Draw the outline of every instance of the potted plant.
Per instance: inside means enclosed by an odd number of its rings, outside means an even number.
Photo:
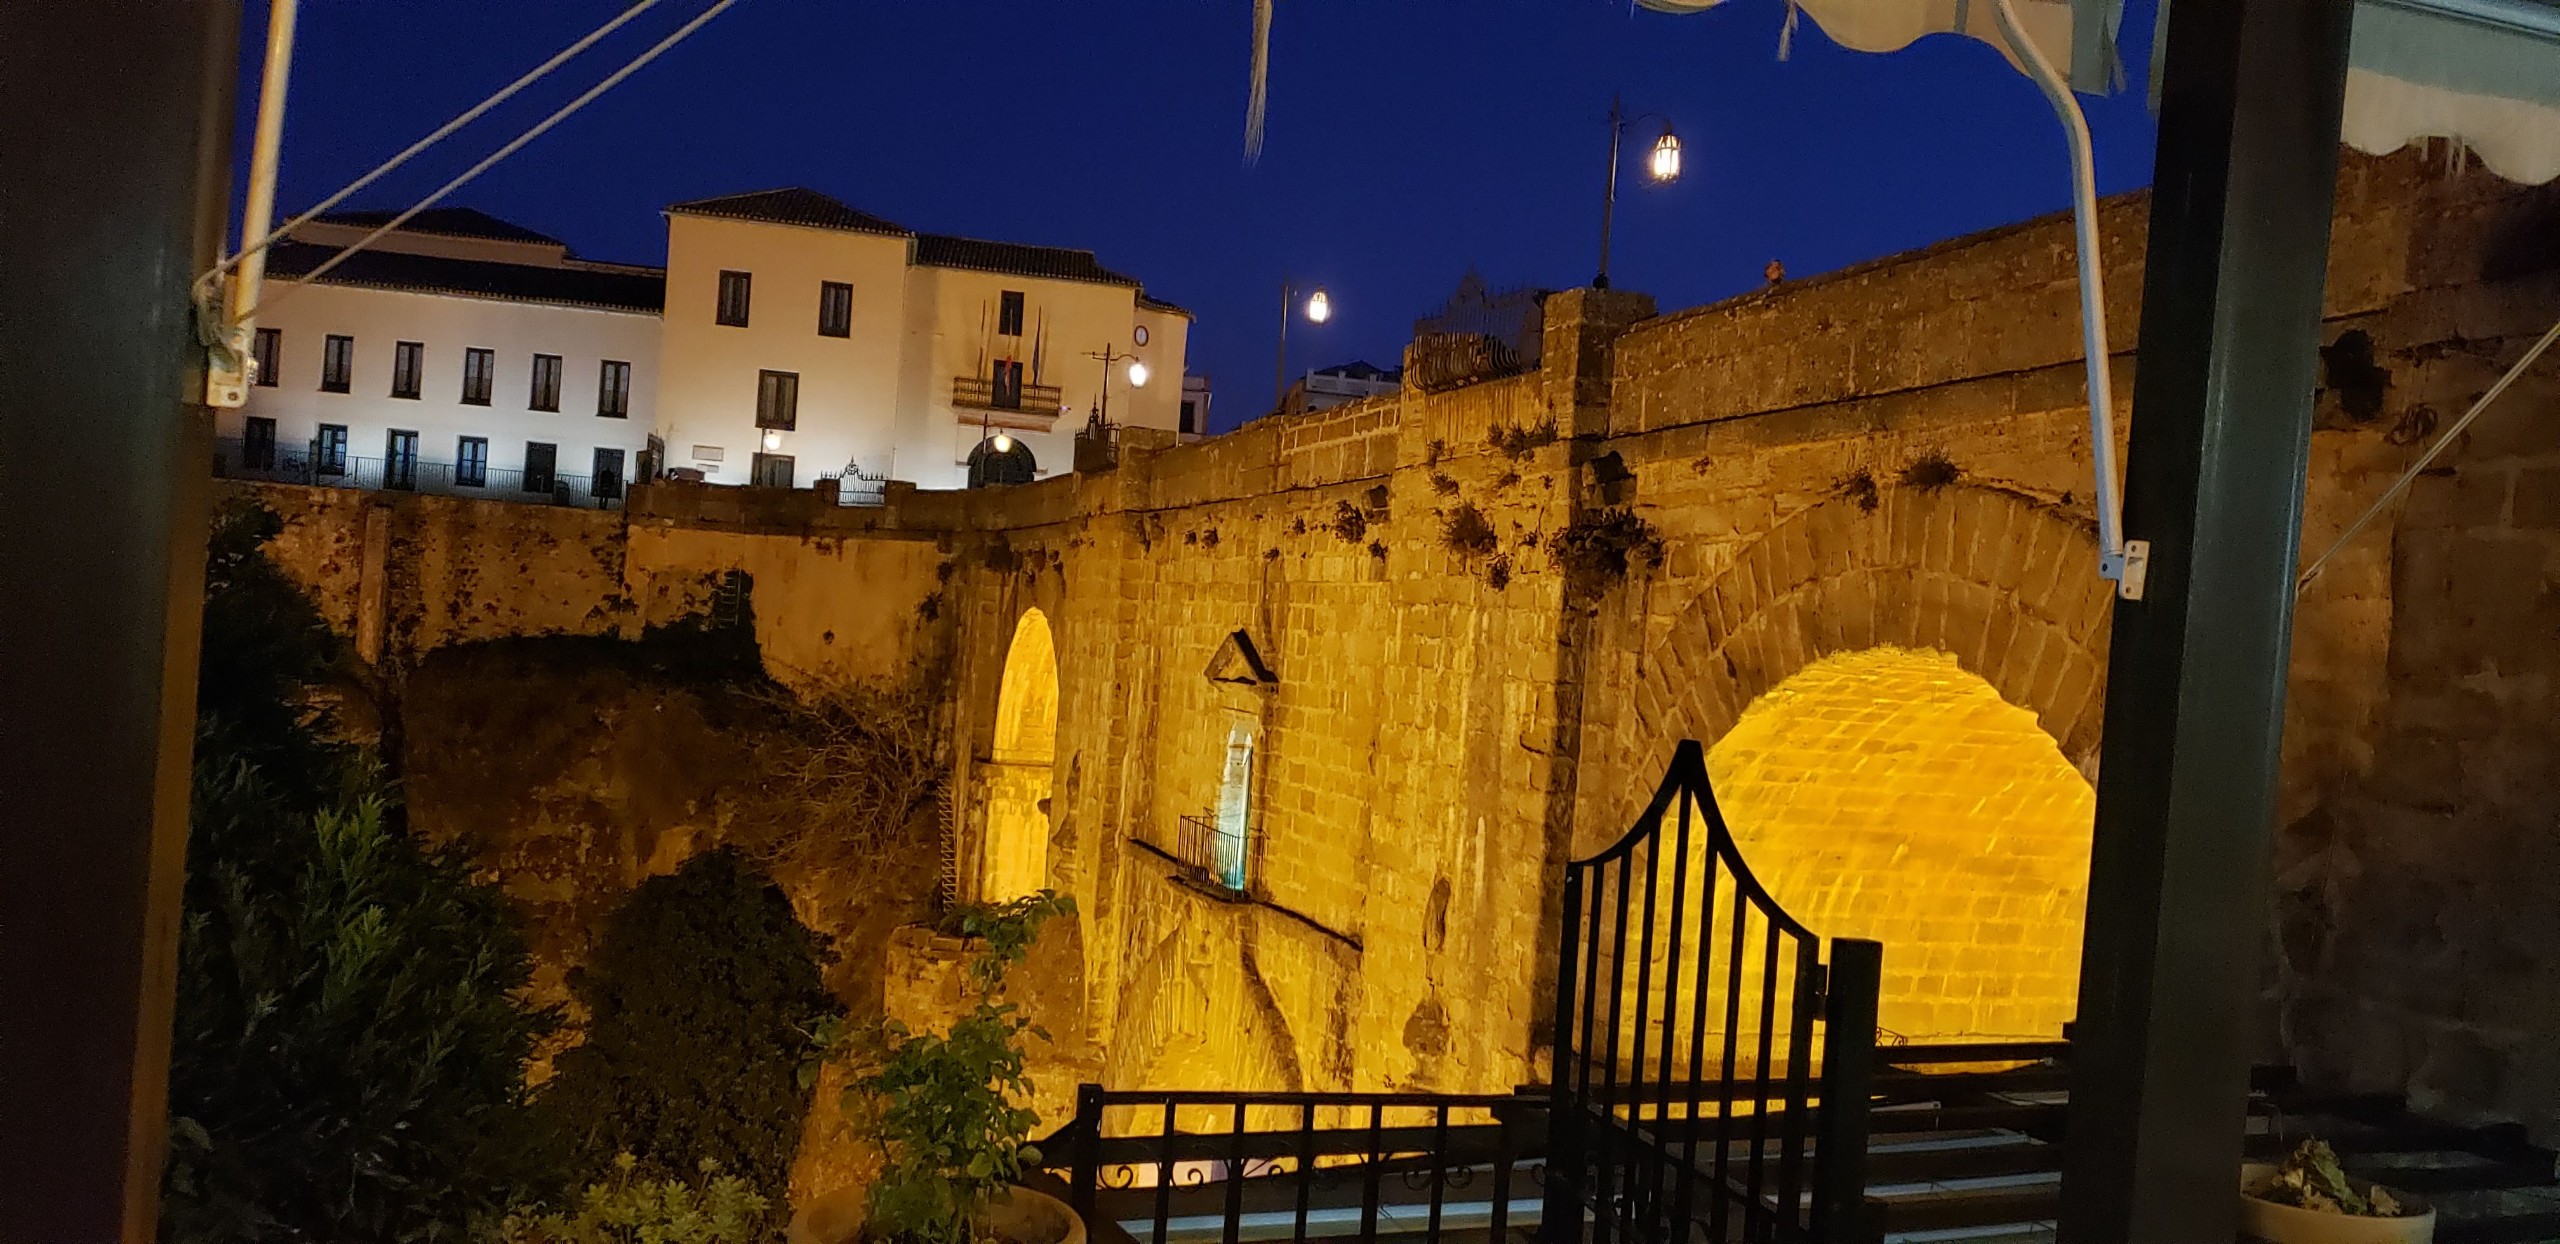
[[[1048,1035],[1001,995],[1005,975],[1026,956],[1044,921],[1074,912],[1072,900],[1047,891],[1008,902],[957,907],[945,923],[974,947],[966,976],[974,998],[944,1032],[913,1032],[894,1020],[883,1024],[876,1040],[850,1041],[841,1030],[820,1032],[831,1056],[851,1064],[843,1108],[849,1120],[879,1147],[880,1173],[864,1195],[858,1229],[842,1204],[821,1202],[795,1226],[795,1237],[834,1244],[859,1236],[886,1244],[1085,1244],[1085,1226],[1064,1203],[1014,1182],[1043,1159],[1029,1139],[1038,1115],[1018,1103],[1029,1093],[1023,1037]]]
[[[2432,1239],[2435,1211],[2380,1186],[2346,1175],[2328,1143],[2312,1139],[2303,1141],[2282,1164],[2252,1163],[2243,1168],[2241,1226],[2244,1233],[2273,1244],[2427,1244]]]

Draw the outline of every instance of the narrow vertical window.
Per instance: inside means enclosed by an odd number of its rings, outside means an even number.
[[[313,450],[313,468],[316,473],[335,476],[346,474],[348,455],[348,427],[324,424],[318,427]]]
[[[1195,401],[1186,399],[1180,405],[1178,432],[1184,434],[1193,434],[1198,432]]]
[[[414,490],[416,486],[418,447],[418,432],[406,430],[392,430],[387,433],[383,486],[391,489]]]
[[[600,367],[597,415],[601,417],[628,418],[631,375],[631,364],[626,361],[604,360]]]
[[[852,288],[850,284],[839,282],[822,282],[818,324],[818,333],[823,336],[842,338],[849,337],[850,333]]]
[[[789,431],[796,429],[796,412],[799,377],[797,373],[763,370],[760,375],[757,403],[756,426],[762,429]]]
[[[486,438],[466,436],[458,440],[455,470],[455,482],[457,486],[484,487],[487,481],[488,442]]]
[[[531,493],[548,493],[553,491],[556,473],[557,447],[552,443],[527,442],[522,473],[522,490]]]
[[[253,343],[254,384],[259,387],[277,387],[280,364],[280,330],[273,328],[258,328]]]
[[[491,404],[494,378],[494,351],[486,348],[466,348],[460,402],[469,405],[487,406]]]
[[[597,448],[594,452],[590,492],[594,497],[607,499],[618,498],[622,492],[625,451],[619,448]]]
[[[751,285],[751,274],[741,271],[724,271],[719,274],[716,313],[716,323],[725,326],[748,326],[749,320]]]
[[[345,394],[351,392],[352,361],[354,338],[344,335],[328,335],[325,341],[323,365],[320,389],[325,392]]]
[[[390,393],[390,397],[416,400],[421,396],[423,361],[423,344],[417,342],[401,341],[395,345],[395,362]]]
[[[277,421],[270,417],[249,416],[245,420],[240,464],[245,468],[270,471],[275,468]]]
[[[1021,291],[1007,290],[1000,293],[997,334],[1007,336],[1022,336],[1025,308],[1025,294]]]
[[[1212,845],[1212,870],[1221,885],[1240,892],[1246,888],[1247,849],[1251,814],[1251,794],[1255,739],[1252,731],[1243,722],[1236,722],[1230,729],[1219,792],[1215,840]]]
[[[533,356],[529,408],[536,411],[557,412],[559,408],[562,380],[562,358],[555,355],[537,354]]]

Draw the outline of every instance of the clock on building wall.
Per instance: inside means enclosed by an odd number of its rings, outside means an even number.
[[[1148,329],[1142,325],[1134,327],[1133,336],[1135,344],[1139,346],[1144,346],[1148,344],[1150,335]]]

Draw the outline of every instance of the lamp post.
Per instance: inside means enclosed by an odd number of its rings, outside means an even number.
[[[1288,330],[1296,297],[1296,284],[1285,277],[1281,285],[1280,316],[1277,357],[1275,363],[1275,387],[1274,412],[1278,414],[1284,404],[1287,386],[1286,375],[1286,351]],[[1303,312],[1310,323],[1321,325],[1329,321],[1331,312],[1329,298],[1324,288],[1318,285],[1307,297]]]
[[[1144,387],[1150,374],[1149,369],[1134,353],[1118,353],[1112,344],[1107,343],[1102,351],[1086,352],[1086,356],[1104,364],[1097,421],[1102,426],[1108,426],[1108,395],[1114,362],[1127,361],[1127,378],[1132,389]]]
[[[1624,113],[1622,98],[1613,96],[1609,117],[1610,133],[1609,156],[1598,268],[1593,284],[1594,288],[1609,288],[1609,265],[1611,234],[1617,197],[1622,138],[1629,125],[1638,121],[1661,120],[1664,128],[1647,156],[1647,175],[1656,185],[1677,182],[1681,168],[1681,146],[1667,118],[1651,113],[1631,118]]]

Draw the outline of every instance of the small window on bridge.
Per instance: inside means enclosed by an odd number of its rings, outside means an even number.
[[[1214,878],[1227,889],[1241,892],[1246,890],[1253,765],[1256,745],[1255,732],[1247,722],[1237,721],[1230,728],[1216,812],[1216,830],[1209,865]]]

